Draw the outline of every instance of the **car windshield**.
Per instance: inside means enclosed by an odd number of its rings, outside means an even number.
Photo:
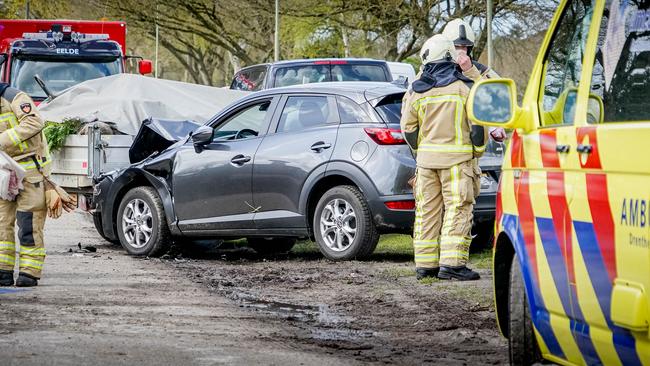
[[[15,58],[12,64],[11,79],[11,86],[24,92],[35,98],[46,98],[47,96],[34,79],[34,75],[39,75],[52,92],[56,93],[80,83],[84,81],[117,74],[122,72],[122,66],[119,58],[112,61],[85,62],[77,62],[68,60],[64,61],[34,60]]]
[[[387,78],[383,67],[376,65],[348,64],[337,64],[332,66],[331,70],[332,76],[332,81],[389,81]]]
[[[402,102],[403,93],[391,95],[386,97],[379,102],[375,108],[377,112],[386,123],[400,123]],[[490,138],[486,148],[485,155],[502,156],[504,153],[505,147],[504,143],[496,142]]]
[[[379,81],[377,82],[389,81],[384,71],[384,68],[379,65],[356,64],[318,64],[284,67],[278,68],[275,72],[275,78],[274,87],[278,87],[334,81]]]
[[[279,87],[313,83],[331,81],[329,71],[329,65],[303,65],[305,66],[286,67],[278,68],[275,74],[275,79],[274,86]]]

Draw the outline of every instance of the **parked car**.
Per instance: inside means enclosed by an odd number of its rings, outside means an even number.
[[[236,73],[229,89],[248,91],[257,91],[266,89],[312,83],[344,81],[370,81],[385,82],[394,80],[392,76],[387,63],[381,60],[349,58],[345,59],[314,59],[292,60],[255,65],[242,69]]]
[[[414,81],[416,77],[416,73],[414,68],[411,64],[407,63],[397,62],[387,62],[390,71],[393,79],[394,80],[406,79],[410,83]]]
[[[347,82],[315,84],[273,89],[254,93],[232,104],[191,134],[166,149],[137,141],[133,145],[139,156],[148,156],[156,150],[165,150],[125,169],[105,175],[97,184],[93,202],[100,232],[108,240],[119,240],[129,253],[136,255],[154,255],[162,253],[174,237],[247,238],[250,245],[258,251],[288,251],[298,237],[313,237],[326,258],[341,260],[367,257],[374,251],[381,233],[411,233],[414,216],[414,199],[408,181],[414,174],[415,162],[401,134],[399,120],[404,89],[391,83]],[[477,204],[478,217],[493,219],[497,176],[486,173],[485,180],[489,182],[483,204]],[[151,137],[152,129],[140,135]]]

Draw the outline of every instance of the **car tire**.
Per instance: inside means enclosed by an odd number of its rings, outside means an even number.
[[[489,221],[487,222],[483,222],[478,224],[473,228],[473,232],[475,235],[470,246],[470,253],[477,253],[482,252],[493,247],[494,243],[494,221]]]
[[[129,254],[137,256],[160,256],[169,250],[172,240],[170,231],[167,224],[162,202],[156,191],[151,187],[136,187],[127,192],[120,204],[117,219],[117,229],[120,242]]]
[[[105,240],[113,244],[119,245],[121,241],[117,240],[111,239],[106,236],[103,231],[103,226],[102,222],[101,213],[96,212],[92,214],[93,220],[94,225],[98,234]]]
[[[367,202],[364,196],[356,187],[347,185],[334,187],[323,194],[316,206],[313,218],[313,230],[316,241],[322,254],[330,260],[341,260],[364,259],[373,253],[379,240],[380,235],[375,225]]]
[[[509,305],[509,325],[508,329],[509,351],[510,365],[531,365],[536,363],[541,360],[540,354],[535,336],[532,320],[530,316],[530,312],[521,270],[516,255],[513,260],[510,278]]]
[[[296,242],[295,238],[247,238],[248,246],[256,251],[259,255],[265,255],[281,253],[287,253],[292,249]]]

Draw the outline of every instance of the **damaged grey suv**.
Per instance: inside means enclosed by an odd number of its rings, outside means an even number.
[[[212,238],[225,239],[246,238],[250,246],[261,252],[288,251],[297,239],[310,237],[315,240],[324,256],[335,261],[368,257],[375,249],[381,233],[410,233],[414,217],[414,201],[408,180],[414,174],[415,162],[400,132],[399,121],[403,88],[389,83],[348,82],[315,84],[265,90],[249,95],[226,108],[208,122],[177,142],[161,146],[151,139],[133,143],[132,161],[142,160],[125,169],[107,174],[97,182],[92,204],[98,230],[107,240],[118,241],[130,254],[151,256],[163,253],[175,238]],[[494,203],[493,198],[490,210],[493,217]]]

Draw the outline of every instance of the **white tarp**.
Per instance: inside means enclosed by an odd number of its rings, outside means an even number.
[[[38,105],[40,112],[46,121],[60,122],[66,118],[79,118],[87,122],[95,121],[115,123],[119,131],[134,136],[138,131],[142,121],[150,117],[175,120],[193,120],[201,124],[232,102],[244,96],[246,92],[153,78],[132,74],[118,74],[81,83],[66,90],[52,101]]]

